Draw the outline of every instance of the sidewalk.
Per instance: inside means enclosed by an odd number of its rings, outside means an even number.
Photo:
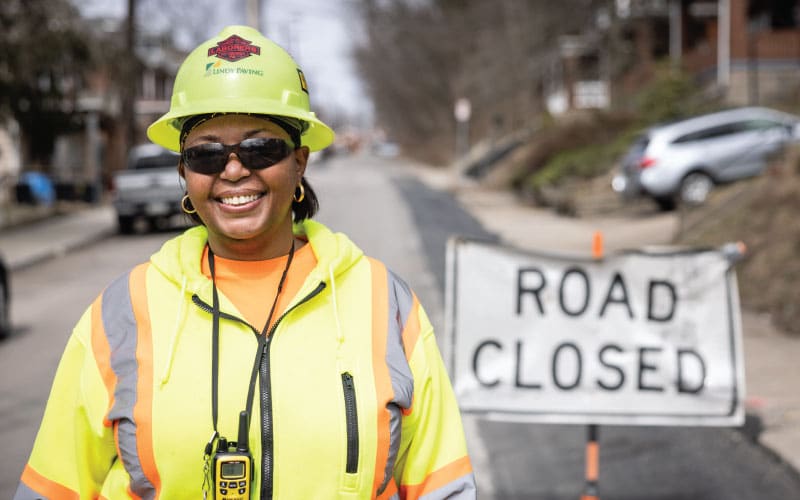
[[[65,253],[98,240],[116,231],[116,220],[113,208],[108,205],[78,205],[59,212],[35,207],[18,207],[12,225],[0,228],[0,253],[10,271],[15,271]]]
[[[487,190],[465,181],[455,186],[448,171],[415,166],[414,174],[431,188],[453,192],[464,208],[483,225],[485,229],[498,235],[503,243],[523,249],[573,254],[590,255],[592,234],[597,230],[603,233],[606,253],[622,249],[669,245],[681,225],[676,213],[654,213],[648,216],[583,218],[579,219],[559,216],[548,210],[523,206],[508,192]],[[768,317],[743,309],[742,316],[746,395],[745,405],[748,417],[757,416],[763,428],[758,441],[791,465],[796,471],[800,471],[800,388],[800,338],[790,336],[773,327]],[[752,429],[749,417],[745,434],[756,434],[759,429]]]

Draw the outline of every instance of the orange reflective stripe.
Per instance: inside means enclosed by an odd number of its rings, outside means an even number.
[[[57,499],[79,499],[80,495],[76,492],[62,485],[44,477],[34,470],[30,465],[26,465],[21,476],[21,481],[30,488],[36,492],[48,498]]]
[[[393,391],[389,371],[385,361],[386,353],[388,314],[388,296],[387,273],[385,266],[381,263],[373,259],[369,259],[371,267],[372,285],[372,321],[373,371],[375,380],[377,411],[377,447],[372,490],[375,494],[383,481],[383,475],[389,455],[390,441],[390,414],[386,406],[393,398]]]
[[[411,310],[408,318],[404,326],[402,334],[403,344],[405,346],[406,358],[410,362],[412,354],[420,335],[421,328],[419,315],[420,305],[416,294],[414,294]]]
[[[401,498],[408,499],[415,499],[432,492],[473,472],[469,456],[465,456],[429,474],[423,482],[415,485],[401,485],[400,490]]]
[[[420,306],[417,296],[413,294],[412,306],[408,317],[403,329],[402,336],[403,344],[405,348],[406,357],[410,365],[412,355],[419,338],[421,331],[420,320],[419,316]],[[402,414],[408,417],[413,411],[414,407],[413,400],[415,395],[412,399],[411,405],[407,408],[402,408]]]
[[[106,427],[110,427],[112,423],[107,417],[114,404],[114,394],[117,378],[111,366],[111,352],[109,343],[106,335],[102,318],[102,295],[94,301],[91,307],[91,340],[93,355],[104,384],[108,393],[108,407],[103,422]]]
[[[136,356],[138,367],[137,395],[138,399],[133,410],[136,427],[138,454],[143,472],[155,489],[157,498],[160,492],[160,479],[156,465],[153,447],[152,430],[153,372],[153,356],[152,333],[149,314],[146,284],[146,274],[150,264],[145,263],[136,267],[131,271],[129,286],[131,301],[137,326],[137,339]]]

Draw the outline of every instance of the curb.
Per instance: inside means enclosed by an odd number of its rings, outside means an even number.
[[[41,263],[54,258],[64,256],[72,251],[80,249],[90,245],[104,238],[114,234],[114,228],[104,228],[92,233],[85,234],[78,238],[65,242],[54,242],[52,246],[35,251],[25,257],[6,261],[8,270],[12,272],[19,271]]]
[[[3,227],[0,248],[6,267],[11,271],[17,271],[56,257],[63,256],[72,251],[96,242],[114,233],[116,226],[112,208],[106,204],[90,207],[83,207],[67,212],[47,214],[39,212],[26,214],[23,223]]]

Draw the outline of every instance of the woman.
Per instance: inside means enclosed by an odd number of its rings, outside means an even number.
[[[330,145],[334,133],[310,112],[305,78],[288,54],[253,29],[233,26],[197,48],[186,58],[176,78],[170,110],[147,130],[151,141],[182,153],[178,170],[187,187],[182,207],[200,224],[166,243],[151,259],[110,285],[80,319],[64,353],[35,445],[15,498],[418,498],[475,498],[475,486],[456,403],[427,316],[406,284],[375,260],[368,258],[346,237],[310,220],[317,208],[317,198],[304,177],[309,153]]]

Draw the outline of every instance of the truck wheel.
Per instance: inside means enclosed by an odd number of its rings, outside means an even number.
[[[135,217],[131,216],[118,216],[118,226],[120,234],[132,234],[134,231]]]
[[[0,281],[0,338],[3,338],[9,335],[11,330],[10,323],[10,311],[8,293],[5,282]]]

